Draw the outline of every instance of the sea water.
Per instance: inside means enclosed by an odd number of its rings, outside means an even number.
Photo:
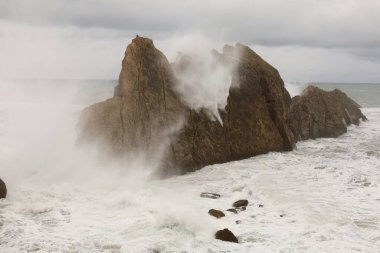
[[[298,142],[296,150],[289,152],[274,152],[239,161],[209,166],[193,173],[162,180],[154,180],[149,177],[150,170],[144,166],[143,161],[135,161],[122,166],[98,162],[95,155],[76,148],[76,124],[80,111],[86,106],[112,96],[116,81],[13,80],[0,82],[0,177],[7,183],[8,197],[0,201],[0,252],[224,252],[380,252],[380,84],[314,84],[325,89],[341,89],[363,106],[362,110],[369,120],[357,126],[350,126],[347,133],[336,139],[328,138]],[[214,232],[226,228],[230,229],[239,239],[239,245],[214,239]],[[249,199],[247,210],[236,214],[225,211],[238,199]],[[219,220],[207,214],[210,208],[222,210],[227,215]],[[306,85],[302,84],[287,84],[289,90],[294,96]],[[219,199],[200,198],[200,192],[212,192],[222,195]]]

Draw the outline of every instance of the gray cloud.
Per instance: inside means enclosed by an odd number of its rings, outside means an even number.
[[[123,50],[128,41],[136,34],[151,37],[156,40],[158,44],[173,37],[199,32],[219,42],[233,43],[237,41],[254,46],[265,54],[270,55],[271,63],[284,70],[284,75],[290,79],[308,79],[308,70],[322,74],[323,78],[334,79],[341,78],[345,75],[332,72],[336,66],[331,66],[331,72],[327,69],[330,63],[339,64],[343,67],[336,71],[344,73],[345,70],[354,71],[356,79],[369,77],[355,71],[357,63],[376,69],[380,66],[379,50],[380,46],[380,0],[288,0],[236,0],[232,1],[222,0],[166,0],[154,1],[140,0],[136,1],[128,0],[63,0],[59,1],[49,0],[1,0],[0,5],[0,25],[7,29],[0,29],[0,37],[7,37],[7,52],[12,51],[12,37],[20,46],[28,47],[27,43],[20,42],[20,40],[29,40],[40,45],[40,37],[47,36],[55,48],[61,47],[69,54],[84,54],[91,59],[91,52],[96,49],[98,56],[113,52],[111,59],[107,64],[116,64],[121,58],[117,53]],[[294,68],[300,67],[304,72],[297,74],[289,68],[291,61]],[[328,60],[325,64],[318,65],[310,59],[314,57],[319,61]],[[290,59],[283,59],[284,56],[299,59],[299,66]],[[378,75],[371,72],[372,81],[379,82]],[[116,71],[101,74],[105,77],[114,76]],[[23,31],[38,31],[34,36],[32,32],[23,35]],[[121,47],[121,49],[110,48],[110,45]],[[60,54],[48,60],[53,62]],[[324,56],[312,56],[318,52]],[[19,33],[15,39],[14,34]],[[277,56],[272,53],[277,51]],[[351,65],[347,66],[348,61]]]
[[[191,32],[195,30],[202,30],[213,35],[222,35],[229,39],[264,45],[297,45],[321,47],[374,47],[380,45],[380,2],[376,0],[357,1],[351,0],[296,0],[284,1],[280,0],[252,1],[238,0],[232,1],[218,0],[202,1],[198,0],[188,1],[165,0],[157,1],[150,1],[144,0],[134,1],[128,0],[124,1],[110,0],[106,1],[96,0],[65,0],[61,1],[41,0],[4,0],[1,17],[13,21],[44,25],[55,25],[60,26],[69,25],[87,28],[108,28],[126,30],[133,32],[155,31],[168,32]]]

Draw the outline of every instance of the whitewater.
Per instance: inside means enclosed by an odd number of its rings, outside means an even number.
[[[152,171],[144,165],[144,161],[138,158],[123,166],[107,161],[98,161],[96,153],[77,149],[75,144],[77,119],[81,110],[86,106],[112,96],[114,81],[66,81],[48,80],[44,81],[1,81],[0,87],[0,176],[8,186],[8,198],[0,200],[0,252],[110,252],[114,253],[129,252],[291,252],[380,252],[380,100],[380,85],[343,85],[331,84],[320,87],[328,89],[336,87],[341,89],[364,106],[363,111],[369,120],[357,126],[350,126],[347,133],[336,139],[329,138],[299,142],[296,150],[289,152],[273,152],[243,160],[209,166],[190,174],[159,180],[150,178]],[[239,238],[239,245],[214,239],[214,232],[227,227]],[[249,204],[246,211],[235,214],[225,211],[238,199],[249,199]],[[219,220],[207,214],[210,208],[223,210],[227,215]],[[222,195],[219,199],[200,198],[200,192],[212,192]],[[301,90],[296,84],[287,88],[294,94]]]

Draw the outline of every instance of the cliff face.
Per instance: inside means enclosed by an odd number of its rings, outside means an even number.
[[[289,117],[290,127],[297,140],[313,139],[323,137],[336,137],[347,132],[347,126],[352,124],[359,125],[360,119],[364,121],[367,119],[362,113],[358,104],[341,91],[337,89],[329,92],[309,85],[303,92],[302,96],[297,96],[292,99],[291,107]]]
[[[187,107],[173,91],[177,81],[165,56],[154,47],[152,40],[137,36],[127,48],[118,84],[113,98],[86,108],[81,114],[80,123],[79,143],[94,145],[100,144],[113,154],[120,155],[129,154],[142,150],[150,157],[160,157],[160,167],[167,173],[191,171],[210,164],[225,162],[249,157],[271,151],[291,150],[295,142],[287,122],[291,99],[277,70],[264,61],[248,47],[238,44],[234,47],[225,46],[223,54],[216,55],[224,62],[233,62],[237,66],[233,76],[226,107],[220,111],[220,122],[211,118],[208,109],[194,110]]]

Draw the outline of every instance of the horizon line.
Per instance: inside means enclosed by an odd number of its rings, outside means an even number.
[[[0,81],[118,81],[118,79],[96,78],[0,78]],[[349,81],[351,82],[343,81],[309,81],[305,82],[299,81],[284,81],[284,83],[297,84],[380,84],[380,80],[379,82],[355,82]]]

